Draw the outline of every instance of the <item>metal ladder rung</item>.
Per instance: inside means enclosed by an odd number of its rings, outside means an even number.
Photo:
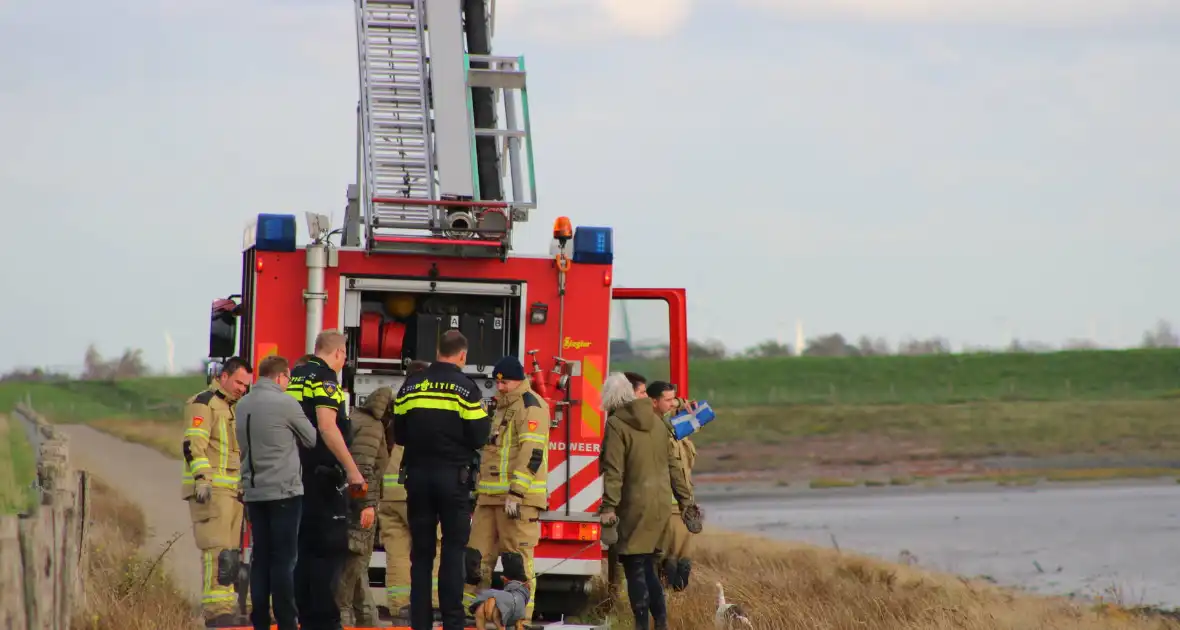
[[[417,21],[411,18],[400,20],[388,15],[379,17],[370,15],[369,31],[371,37],[374,32],[380,32],[386,30],[408,30],[416,29],[417,25]]]
[[[389,42],[371,42],[369,48],[371,52],[397,52],[412,53],[417,56],[420,50],[416,42],[405,41],[405,43]]]
[[[526,85],[526,73],[522,71],[481,69],[471,68],[468,72],[467,82],[470,87],[479,87],[505,89],[524,89]]]
[[[482,137],[499,137],[524,138],[527,134],[522,130],[487,129],[479,128],[474,130],[474,135]]]

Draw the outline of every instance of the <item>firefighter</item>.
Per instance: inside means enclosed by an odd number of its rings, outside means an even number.
[[[682,516],[678,502],[670,486],[667,495],[673,510],[667,522],[659,547],[661,554],[660,570],[672,591],[683,591],[687,586],[691,569],[690,549],[691,535]],[[688,487],[692,490],[691,471],[697,451],[690,438],[676,439],[670,418],[682,408],[693,410],[696,403],[676,397],[675,386],[663,381],[656,381],[650,384],[648,391],[654,408],[661,416],[669,433],[669,438],[676,466],[681,470]]]
[[[448,330],[438,339],[437,360],[425,370],[406,379],[394,401],[395,442],[405,447],[402,467],[407,495],[407,513],[411,534],[411,629],[428,630],[432,627],[431,600],[431,572],[435,557],[439,557],[438,599],[444,630],[462,630],[464,626],[463,594],[464,553],[470,534],[470,489],[476,472],[471,469],[472,460],[487,441],[490,427],[478,385],[462,371],[467,359],[468,341],[458,330]],[[441,554],[437,547],[437,530],[442,529]]]
[[[387,438],[390,449],[390,455],[384,473],[381,499],[378,509],[378,521],[381,540],[386,556],[385,579],[387,605],[390,613],[408,622],[409,615],[410,571],[409,558],[411,541],[407,513],[405,487],[398,481],[404,448],[393,441],[393,434],[389,431]],[[411,361],[407,371],[407,377],[422,371],[430,365],[424,361]],[[433,597],[437,599],[437,578],[439,557],[435,557],[432,585]],[[441,530],[436,536],[441,542]]]
[[[602,448],[603,494],[600,511],[602,526],[616,530],[617,539],[613,541],[625,574],[629,599],[637,630],[648,630],[650,621],[654,620],[656,630],[666,630],[668,620],[663,588],[657,570],[658,547],[671,510],[662,491],[653,491],[652,480],[670,478],[673,493],[684,513],[697,514],[692,494],[680,468],[676,466],[661,419],[650,401],[635,397],[630,388],[614,394],[619,380],[613,373],[603,385],[603,401],[611,400],[613,410],[607,421]]]
[[[239,500],[240,472],[240,451],[237,443],[234,410],[236,403],[250,388],[252,369],[247,361],[235,356],[223,364],[216,379],[209,388],[189,398],[184,410],[187,426],[183,439],[182,448],[185,464],[182,476],[182,498],[188,502],[195,541],[202,558],[202,609],[207,625],[216,627],[234,624],[237,597],[232,586],[222,586],[217,579],[219,558],[222,550],[240,548],[243,506]]]
[[[371,393],[360,408],[353,411],[351,418],[353,432],[349,450],[368,487],[365,497],[352,501],[348,547],[349,551],[336,592],[336,601],[341,613],[341,623],[345,626],[375,627],[377,622],[376,609],[369,590],[368,569],[373,550],[376,509],[382,493],[382,479],[390,455],[386,440],[386,426],[391,420],[389,414],[394,391],[389,387],[381,387]]]
[[[540,538],[539,513],[547,508],[548,437],[550,422],[549,408],[544,399],[532,392],[521,362],[513,355],[501,359],[493,368],[497,389],[491,435],[481,454],[481,465],[470,542],[467,551],[467,591],[464,602],[470,605],[481,590],[489,588],[497,559],[501,554],[518,555],[523,563],[529,590],[529,598],[524,621],[531,621],[535,601],[534,550]]]
[[[612,607],[620,600],[623,577],[623,568],[619,561],[616,548],[612,546],[608,551],[607,557],[608,567],[607,571],[609,600]],[[627,371],[622,373],[630,385],[635,398],[647,397],[647,379],[641,374],[631,371]],[[604,410],[608,415],[613,412],[614,408],[623,404],[622,400],[612,401],[613,407],[609,407],[604,403]]]

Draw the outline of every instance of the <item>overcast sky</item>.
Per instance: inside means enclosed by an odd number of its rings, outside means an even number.
[[[799,318],[809,335],[832,331],[888,337],[943,335],[956,344],[1004,344],[1010,335],[1049,342],[1094,335],[1104,345],[1133,345],[1154,321],[1180,312],[1180,176],[1180,1],[1165,0],[498,0],[496,53],[527,55],[540,206],[518,242],[543,251],[553,216],[616,227],[616,284],[628,286],[685,286],[691,295],[690,334],[739,348],[780,334],[790,341]],[[139,345],[154,365],[164,364],[166,329],[175,340],[177,362],[192,365],[205,351],[209,300],[238,290],[242,227],[257,212],[342,213],[345,187],[354,178],[357,83],[352,3],[347,0],[0,0],[0,203],[9,233],[2,251],[5,343],[0,365],[77,365],[88,342],[109,353]],[[633,312],[636,337],[662,334],[653,312]]]

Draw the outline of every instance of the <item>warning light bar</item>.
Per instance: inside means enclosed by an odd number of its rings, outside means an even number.
[[[592,522],[574,522],[546,521],[541,523],[541,538],[549,540],[578,541],[591,541],[600,539],[600,524]]]

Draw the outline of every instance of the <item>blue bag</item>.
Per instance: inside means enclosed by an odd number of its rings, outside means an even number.
[[[716,417],[709,404],[705,401],[699,401],[696,413],[692,414],[686,410],[682,410],[673,417],[671,420],[676,440],[680,440],[693,434],[706,424],[712,421]]]

